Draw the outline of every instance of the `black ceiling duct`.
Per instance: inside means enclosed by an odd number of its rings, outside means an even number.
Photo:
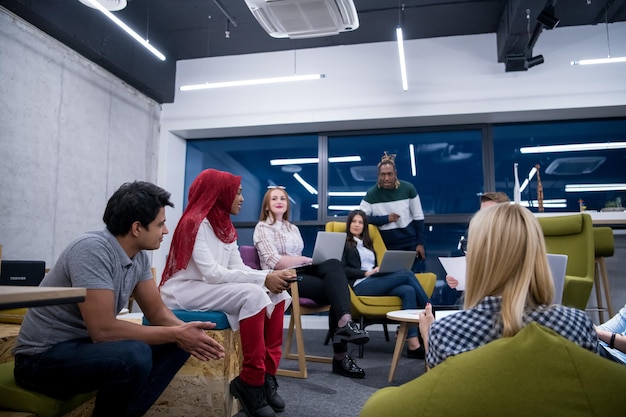
[[[556,28],[560,21],[555,15],[555,9],[553,5],[547,5],[537,17],[537,21],[543,25],[547,29],[552,29]]]

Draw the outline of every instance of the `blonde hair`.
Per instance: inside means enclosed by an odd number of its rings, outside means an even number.
[[[478,211],[471,221],[468,233],[470,237],[468,242],[466,288],[464,308],[473,308],[486,296],[502,296],[501,319],[504,327],[503,336],[512,336],[522,329],[524,312],[542,304],[551,304],[554,292],[554,286],[547,260],[545,244],[542,230],[538,222],[530,211],[518,204],[498,204]]]
[[[290,204],[289,197],[285,189],[280,187],[272,187],[267,190],[263,198],[261,208],[260,217],[260,221],[264,221],[269,218],[271,219],[270,224],[274,224],[276,221],[273,214],[270,209],[269,205],[272,191],[279,190],[283,192],[287,200],[287,208],[283,216],[282,220],[287,222],[289,218],[290,208]]]

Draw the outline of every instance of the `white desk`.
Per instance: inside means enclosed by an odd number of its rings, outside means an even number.
[[[606,212],[588,211],[583,212],[589,214],[592,219],[592,223],[595,225],[626,225],[626,211],[618,212],[619,211]],[[579,212],[544,212],[542,213],[533,213],[538,217],[563,216],[575,214],[579,214]]]
[[[19,286],[0,286],[0,309],[7,309],[38,306],[81,302],[85,300],[86,292],[86,288],[62,287],[41,287]]]

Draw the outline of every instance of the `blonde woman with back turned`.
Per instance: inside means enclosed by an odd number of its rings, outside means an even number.
[[[469,233],[471,237],[466,255],[467,263],[466,286],[464,310],[435,321],[429,304],[420,318],[420,328],[423,334],[429,334],[425,340],[427,351],[427,365],[432,368],[449,357],[472,350],[499,338],[513,336],[529,323],[534,322],[549,328],[582,347],[597,353],[597,337],[593,324],[584,311],[559,305],[551,305],[554,289],[551,273],[548,265],[543,234],[538,222],[530,211],[517,204],[498,204],[480,210],[470,222]]]

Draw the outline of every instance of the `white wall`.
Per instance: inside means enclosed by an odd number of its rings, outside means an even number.
[[[108,198],[124,182],[138,180],[157,181],[157,160],[160,106],[99,67],[0,7],[0,161],[0,242],[3,246],[3,259],[43,259],[50,268],[66,245],[75,237],[84,231],[104,228],[102,217]]]

